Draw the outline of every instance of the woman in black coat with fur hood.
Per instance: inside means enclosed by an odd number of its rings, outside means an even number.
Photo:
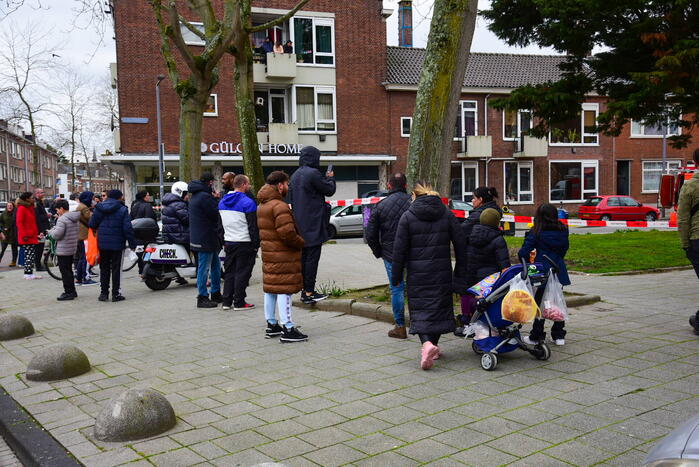
[[[453,282],[462,282],[465,275],[465,262],[466,246],[458,222],[453,214],[443,203],[438,193],[426,184],[417,183],[413,193],[414,201],[408,210],[402,215],[397,228],[393,249],[392,284],[396,285],[401,282],[405,270],[407,270],[407,283],[408,305],[410,316],[410,333],[418,335],[422,343],[421,368],[427,370],[433,366],[433,361],[441,355],[438,345],[440,335],[455,331],[452,294],[454,289]],[[456,267],[453,274],[451,259],[451,244],[453,244],[456,256]]]

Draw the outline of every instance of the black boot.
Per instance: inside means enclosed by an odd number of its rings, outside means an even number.
[[[218,305],[218,303],[211,301],[208,296],[197,296],[197,308],[216,308]]]
[[[283,329],[278,323],[272,324],[268,321],[265,333],[265,338],[268,338],[277,337],[281,335],[283,331]]]
[[[693,328],[695,334],[699,335],[699,311],[697,311],[695,315],[691,315],[689,319],[689,323]]]
[[[308,340],[308,336],[300,332],[297,328],[293,327],[289,329],[283,326],[282,334],[280,338],[280,342],[284,343],[295,342],[300,342]]]
[[[212,293],[211,296],[210,301],[217,303],[215,304],[221,303],[223,302],[223,298],[221,292],[219,291],[220,292]]]

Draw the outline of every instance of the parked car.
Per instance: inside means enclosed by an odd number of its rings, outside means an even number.
[[[452,210],[457,210],[469,212],[474,209],[472,203],[456,199],[449,199],[449,208]],[[465,218],[457,217],[459,222],[464,222]]]
[[[657,220],[660,214],[658,209],[654,207],[645,205],[628,196],[623,196],[616,195],[612,196],[595,196],[588,199],[585,202],[579,209],[578,214],[580,219],[591,220],[601,220],[605,221],[614,220],[640,220],[653,221]]]
[[[359,205],[352,205],[350,206],[339,206],[332,208],[330,216],[329,234],[331,238],[342,235],[359,235],[363,234],[364,225],[363,218],[363,206]]]
[[[656,444],[648,454],[643,464],[644,467],[686,467],[699,465],[699,414],[692,418],[677,428]]]

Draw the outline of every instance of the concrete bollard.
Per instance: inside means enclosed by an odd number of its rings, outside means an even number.
[[[97,416],[94,428],[94,436],[99,440],[113,442],[121,442],[142,439],[157,435],[169,430],[175,426],[176,420],[174,411],[168,400],[160,393],[152,389],[129,389],[112,398]]]
[[[66,344],[57,344],[43,349],[33,357],[29,364],[26,373],[27,380],[38,381],[50,381],[66,379],[80,375],[89,371],[91,367],[88,358],[81,350],[74,346]]]
[[[6,315],[0,315],[0,341],[11,340],[29,336],[35,333],[34,327],[30,321],[23,316],[8,314]]]

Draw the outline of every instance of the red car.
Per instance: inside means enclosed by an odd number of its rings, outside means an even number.
[[[605,221],[614,220],[637,220],[654,221],[658,219],[660,213],[658,209],[650,206],[646,206],[632,198],[628,196],[616,196],[597,196],[589,198],[585,202],[579,209],[578,214],[580,219],[591,220],[601,220]]]

